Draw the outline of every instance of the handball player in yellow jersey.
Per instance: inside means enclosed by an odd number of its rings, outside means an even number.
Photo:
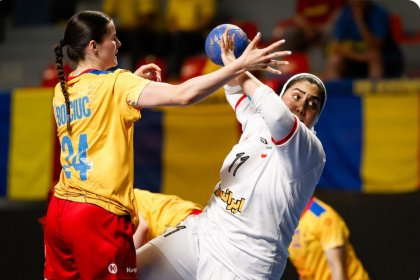
[[[317,198],[313,197],[309,202],[303,212],[289,248],[289,258],[299,274],[299,280],[369,280],[369,277],[362,264],[357,257],[353,248],[349,241],[349,230],[344,221],[336,211],[330,206]]]
[[[62,170],[59,181],[55,186],[54,193],[48,208],[44,236],[46,259],[44,273],[45,279],[137,279],[136,256],[132,235],[138,224],[137,208],[133,190],[133,123],[141,117],[140,108],[163,106],[184,106],[201,101],[230,80],[249,70],[263,70],[274,74],[281,73],[269,65],[279,65],[284,62],[275,60],[286,54],[275,50],[282,42],[278,41],[262,49],[255,48],[261,37],[260,33],[255,37],[241,56],[234,62],[212,73],[190,79],[181,84],[175,85],[147,80],[154,78],[160,79],[160,69],[154,64],[143,66],[133,73],[122,69],[114,69],[117,65],[117,54],[121,43],[117,38],[117,34],[113,20],[102,12],[92,11],[82,11],[70,18],[65,28],[64,37],[54,48],[59,79],[53,98],[53,107],[61,149],[60,159]],[[66,48],[68,58],[75,63],[75,71],[65,78],[63,71],[63,48]]]
[[[140,223],[133,237],[136,250],[152,239],[165,232],[169,228],[175,227],[189,215],[195,215],[201,213],[203,207],[199,204],[183,199],[175,195],[171,195],[151,192],[146,190],[135,188],[134,193],[136,198]]]

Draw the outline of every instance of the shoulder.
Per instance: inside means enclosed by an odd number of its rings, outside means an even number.
[[[308,208],[308,211],[317,217],[320,217],[326,213],[328,209],[327,209],[326,205],[319,200],[314,198],[310,204]]]
[[[306,125],[301,122],[298,122],[299,126],[295,134],[296,139],[296,143],[305,154],[309,154],[319,156],[318,158],[322,159],[322,161],[325,161],[325,152],[322,143],[318,137],[317,138],[316,132],[312,129],[307,128]]]
[[[341,219],[337,212],[329,205],[326,203],[316,198],[314,198],[308,209],[312,214],[322,219],[332,218],[337,219]]]
[[[135,74],[128,70],[124,69],[116,69],[113,73],[118,81],[125,82],[123,83],[132,82],[139,84],[145,85],[151,82],[151,81],[141,77]]]

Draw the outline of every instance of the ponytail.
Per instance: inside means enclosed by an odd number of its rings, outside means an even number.
[[[70,123],[70,107],[69,94],[67,90],[67,86],[66,79],[64,71],[63,62],[63,51],[62,49],[66,44],[64,40],[60,40],[59,44],[56,44],[54,48],[55,55],[56,59],[55,61],[59,80],[61,87],[65,100],[66,109],[67,121],[67,130],[70,135],[72,131]]]

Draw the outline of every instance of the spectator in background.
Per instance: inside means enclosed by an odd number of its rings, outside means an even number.
[[[295,51],[306,51],[309,47],[318,45],[324,47],[330,38],[330,33],[336,17],[346,0],[296,0],[295,16],[292,20],[286,21],[282,21],[274,30],[273,37],[278,38],[285,38],[286,42],[283,48]]]
[[[334,280],[368,280],[369,278],[349,241],[349,231],[344,220],[340,216],[332,207],[317,198],[313,197],[309,202],[303,212],[289,248],[289,258],[296,269],[300,280],[325,280],[329,279]]]
[[[157,19],[159,11],[159,1],[151,0],[126,0],[122,1],[114,0],[104,0],[102,5],[103,12],[113,17],[118,31],[118,36],[123,43],[120,49],[120,54],[127,55],[129,60],[129,64],[126,68],[135,68],[137,60],[143,55],[152,50],[153,48],[155,20]]]
[[[183,61],[186,57],[203,51],[204,47],[204,35],[208,31],[215,16],[216,4],[216,0],[167,0],[167,10],[166,12],[167,26],[169,33],[169,50],[167,59],[168,67],[168,73],[171,78],[178,78]]]
[[[402,52],[392,36],[389,20],[389,14],[385,9],[374,2],[366,0],[348,0],[336,22],[333,31],[333,38],[331,43],[327,65],[327,78],[333,79],[340,78],[389,78],[401,76],[403,69],[403,59]]]

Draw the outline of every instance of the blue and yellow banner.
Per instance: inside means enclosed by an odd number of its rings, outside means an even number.
[[[336,81],[326,83],[328,94],[328,102],[316,128],[327,155],[327,162],[318,187],[323,188],[385,194],[407,192],[420,190],[420,79],[402,80],[378,80]],[[182,108],[163,108],[159,110],[142,109],[142,119],[135,124],[134,146],[135,186],[157,192],[176,194],[184,198],[205,204],[219,178],[220,167],[226,155],[239,138],[240,130],[233,111],[225,100],[223,92],[219,91],[202,103]],[[52,109],[52,88],[32,88],[0,92],[0,196],[12,199],[27,200],[45,199],[48,190],[61,168],[58,158],[59,151]]]
[[[332,82],[327,84],[329,94],[328,103],[317,127],[318,134],[324,145],[327,155],[327,163],[320,183],[321,187],[355,190],[370,193],[392,193],[418,190],[420,185],[420,157],[419,146],[420,113],[419,109],[420,99],[420,79],[408,79],[406,80],[384,80],[372,81],[368,80]]]
[[[0,188],[3,194],[12,199],[23,200],[44,199],[52,182],[53,159],[55,124],[53,119],[52,106],[52,90],[48,88],[24,88],[15,90],[9,94],[2,93],[2,115],[1,128],[2,134],[1,155],[1,169],[0,173],[2,178]],[[3,140],[8,143],[8,148],[3,144]],[[9,125],[2,121],[9,119]],[[8,135],[3,136],[3,133],[8,133]],[[9,115],[3,114],[8,111]],[[7,103],[8,109],[5,108]]]

